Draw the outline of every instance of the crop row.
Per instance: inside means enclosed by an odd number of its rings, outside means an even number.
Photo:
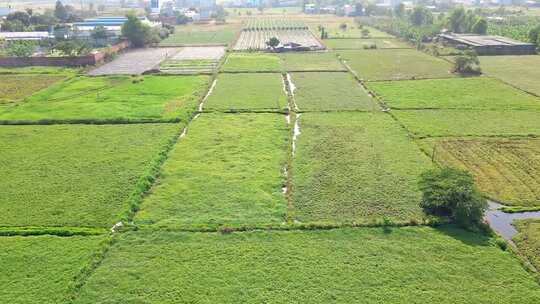
[[[304,22],[296,20],[278,19],[271,19],[268,18],[264,19],[251,19],[247,21],[244,27],[243,31],[272,30],[278,30],[289,29],[287,30],[298,29],[307,30],[308,28]]]

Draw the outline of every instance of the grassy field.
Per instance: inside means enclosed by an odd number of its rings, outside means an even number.
[[[398,50],[382,50],[378,51],[368,50],[348,50],[338,51],[343,60],[364,80],[390,80],[420,78],[441,78],[454,77],[450,72],[451,68],[450,63],[443,60],[412,49],[402,49]]]
[[[233,42],[234,39],[238,30],[238,25],[232,24],[219,25],[205,24],[192,24],[186,25],[176,26],[174,33],[164,40],[160,42],[160,46],[169,46],[192,45],[210,45],[219,44],[226,45]]]
[[[48,87],[53,84],[60,81],[66,77],[59,75],[41,75],[37,74],[33,75],[18,75],[0,74],[0,105],[17,101]]]
[[[0,226],[88,226],[111,227],[129,208],[130,196],[134,193],[141,178],[147,175],[156,158],[180,127],[174,124],[154,124],[134,125],[66,125],[44,126],[0,126],[0,155],[2,171],[0,175]]]
[[[287,204],[282,189],[285,179],[282,170],[287,161],[288,139],[289,134],[284,115],[274,114],[210,114],[204,113],[190,126],[186,137],[180,139],[174,151],[165,164],[162,175],[157,185],[143,203],[142,208],[135,219],[137,223],[164,226],[181,226],[256,225],[269,223],[276,224],[284,221]]]
[[[48,74],[52,74],[61,75],[65,76],[74,75],[80,71],[78,69],[61,67],[56,67],[34,66],[28,67],[20,67],[14,68],[0,67],[0,75],[25,75]]]
[[[245,73],[243,74],[220,74],[215,88],[207,100],[204,107],[205,110],[236,111],[242,111],[246,110],[255,111],[281,110],[287,108],[287,97],[284,91],[284,85],[282,75],[275,73]]]
[[[507,205],[528,206],[540,206],[540,139],[511,139],[489,138],[474,138],[472,139],[429,139],[423,140],[427,153],[434,156],[435,161],[441,164],[465,169],[473,174],[480,189],[488,196]]]
[[[499,249],[492,240],[479,235],[452,228],[436,229],[425,227],[410,227],[399,229],[348,229],[309,231],[267,232],[261,231],[224,235],[212,233],[134,232],[123,234],[74,301],[75,304],[100,303],[301,303],[308,299],[310,303],[485,303],[516,303],[531,304],[540,302],[540,290],[532,275],[526,272],[512,255]]]
[[[181,120],[186,121],[196,109],[199,102],[207,88],[208,76],[169,76],[165,77],[155,76],[136,77],[122,76],[113,77],[79,77],[53,86],[30,97],[22,104],[15,106],[0,108],[0,120],[21,120],[28,121],[51,120],[89,120],[108,121],[123,120],[162,121]]]
[[[496,77],[521,89],[535,94],[540,97],[540,76],[540,70],[536,67],[540,66],[540,56],[534,56],[484,56],[480,57],[482,70],[485,74]]]
[[[369,88],[376,92],[391,108],[400,109],[420,109],[424,108],[439,109],[489,109],[493,110],[514,109],[531,109],[540,110],[540,99],[505,84],[499,80],[491,78],[478,77],[476,78],[436,79],[422,80],[378,82],[372,82],[368,83]]]
[[[280,58],[278,56],[271,54],[261,54],[231,53],[227,58],[224,65],[222,67],[222,71],[229,72],[252,72],[256,71],[267,72],[278,72],[282,71],[282,66]]]
[[[284,69],[287,71],[346,71],[345,67],[339,62],[335,53],[326,52],[322,53],[293,53],[279,54],[283,62]]]
[[[337,19],[335,18],[332,20],[322,20],[319,22],[310,22],[309,24],[311,29],[315,33],[320,37],[320,32],[318,28],[320,26],[324,27],[326,32],[328,33],[328,38],[332,39],[337,38],[367,38],[393,38],[393,36],[387,33],[383,32],[371,27],[365,26],[360,27],[359,25],[354,22],[352,18],[341,18]],[[369,32],[367,36],[362,35],[362,29],[366,28]],[[341,24],[346,24],[347,28],[344,30],[340,28]]]
[[[526,256],[533,265],[538,269],[540,268],[540,220],[523,220],[521,221],[517,221],[515,224],[519,232],[513,239],[522,254]]]
[[[364,110],[371,111],[379,109],[376,103],[349,73],[337,72],[306,72],[302,73],[292,73],[291,79],[295,86],[294,97],[296,105],[300,111],[339,110]]]
[[[0,296],[0,303],[23,304],[67,303],[75,286],[75,280],[80,274],[82,270],[90,264],[94,255],[98,253],[105,237],[72,237],[38,236],[22,237],[14,236],[12,237],[0,237],[0,282],[2,289]]]
[[[507,136],[520,135],[518,136],[540,135],[540,111],[535,111],[509,110],[505,111],[489,110],[396,110],[392,112],[405,127],[416,137],[443,136]]]
[[[304,113],[300,118],[301,133],[297,145],[297,153],[294,158],[292,171],[293,181],[293,204],[296,218],[303,222],[315,221],[330,222],[368,222],[385,218],[400,221],[423,218],[423,214],[419,207],[420,194],[417,188],[417,180],[420,173],[431,167],[430,161],[407,136],[397,123],[388,115],[381,113],[338,113],[326,114]]]
[[[327,39],[323,42],[328,48],[335,49],[367,49],[369,48],[382,49],[411,48],[411,46],[406,43],[396,39]]]

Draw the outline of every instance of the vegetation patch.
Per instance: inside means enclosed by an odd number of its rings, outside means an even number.
[[[229,44],[234,40],[237,30],[235,26],[229,25],[199,24],[201,25],[193,24],[176,26],[174,33],[164,40],[160,42],[160,46],[171,46],[194,45],[204,45]]]
[[[489,109],[494,110],[517,109],[531,109],[540,110],[540,99],[505,84],[497,79],[481,77],[473,78],[438,79],[402,81],[374,82],[368,83],[369,88],[376,92],[383,99],[386,104],[395,109]]]
[[[536,269],[540,269],[540,220],[524,220],[515,222],[516,227],[519,232],[513,239],[519,250],[531,263]]]
[[[42,75],[38,74],[32,75],[18,75],[0,74],[0,105],[17,101],[48,87],[53,84],[65,78],[59,75]]]
[[[295,87],[294,94],[295,103],[300,111],[337,110],[361,110],[372,111],[378,109],[378,105],[375,102],[354,78],[350,73],[338,72],[305,72],[301,73],[292,73],[292,81]]]
[[[204,94],[208,83],[208,76],[190,76],[168,77],[150,76],[140,77],[117,76],[113,77],[79,77],[53,86],[28,98],[25,103],[0,109],[0,121],[41,121],[46,120],[107,121],[124,120],[147,121],[186,121],[197,108],[198,103]]]
[[[140,180],[146,178],[150,171],[154,160],[180,129],[180,125],[170,124],[152,124],[132,125],[66,125],[44,126],[1,126],[0,131],[0,156],[2,167],[0,201],[0,226],[35,226],[110,227],[121,219],[128,210],[132,196],[136,191]]]
[[[282,67],[280,57],[272,54],[240,53],[231,53],[227,58],[222,68],[222,71],[229,72],[278,72],[282,71]]]
[[[389,49],[412,48],[408,44],[397,39],[328,39],[323,41],[326,46],[332,49]]]
[[[284,82],[281,74],[273,73],[246,73],[242,74],[219,74],[216,86],[212,93],[208,98],[205,104],[205,109],[211,110],[228,111],[276,111],[285,109],[287,106],[287,97],[284,90]]]
[[[540,97],[540,76],[540,71],[537,66],[540,66],[540,56],[534,56],[484,56],[480,58],[482,71],[488,75],[496,77],[521,89],[535,94]]]
[[[404,79],[427,78],[443,78],[454,77],[451,73],[451,64],[443,60],[412,49],[401,49],[397,50],[383,50],[379,51],[367,50],[348,50],[338,51],[341,57],[359,77],[365,80],[389,80]]]
[[[187,135],[181,138],[163,168],[160,180],[143,203],[142,207],[135,220],[141,224],[155,224],[159,226],[204,227],[274,224],[284,222],[287,205],[282,189],[285,182],[282,170],[287,161],[288,139],[289,133],[284,116],[275,114],[220,114],[204,113],[190,125]]]
[[[431,168],[431,162],[406,135],[399,125],[388,115],[381,113],[328,113],[324,114],[306,113],[300,117],[301,132],[297,146],[297,151],[293,161],[293,202],[295,218],[302,222],[314,221],[327,222],[368,222],[387,218],[396,221],[420,220],[424,217],[419,205],[421,197],[417,184],[419,175],[425,170]]]
[[[310,298],[310,303],[414,303],[420,301],[430,303],[537,303],[540,299],[540,292],[533,276],[525,271],[512,254],[499,249],[490,238],[453,228],[408,227],[395,229],[373,228],[275,232],[259,232],[223,234],[214,233],[130,232],[122,235],[109,252],[107,257],[81,290],[73,303],[132,302],[165,303],[171,302],[198,303],[298,303]]]
[[[346,71],[346,69],[339,61],[335,53],[327,52],[315,52],[311,53],[289,53],[279,54],[283,62],[284,69],[287,71]]]

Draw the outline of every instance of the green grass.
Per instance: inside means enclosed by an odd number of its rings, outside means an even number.
[[[147,121],[160,121],[187,120],[195,110],[207,87],[208,76],[169,76],[165,77],[155,76],[136,77],[122,76],[113,77],[80,77],[55,85],[28,98],[24,103],[0,109],[0,120],[9,121],[71,120],[106,121],[124,120]]]
[[[284,69],[287,71],[346,71],[345,67],[339,62],[335,53],[327,52],[321,52],[317,53],[311,52],[313,53],[289,53],[279,54],[283,62]]]
[[[76,298],[74,304],[107,303],[302,303],[309,299],[309,303],[436,303],[469,304],[516,303],[531,304],[540,302],[540,290],[532,275],[523,269],[512,254],[501,250],[488,238],[461,230],[449,228],[410,227],[395,229],[340,229],[336,230],[236,233],[225,235],[213,233],[131,232],[122,235]]]
[[[423,80],[379,82],[371,82],[367,85],[380,96],[391,108],[400,109],[420,109],[424,108],[451,109],[489,109],[493,110],[514,109],[533,109],[540,110],[540,99],[532,96],[492,78],[479,77],[477,78],[466,78]]]
[[[353,77],[349,73],[341,72],[305,72],[303,73],[292,73],[291,79],[296,88],[294,94],[295,102],[299,110],[303,111],[332,110],[363,110],[372,111],[378,109],[378,105],[374,101]]]
[[[540,268],[540,220],[522,220],[520,221],[516,221],[515,224],[519,232],[513,239],[517,246],[520,252],[538,269]]]
[[[0,155],[2,171],[0,175],[0,226],[88,226],[111,227],[128,211],[131,197],[135,192],[141,179],[149,174],[150,168],[159,154],[179,130],[180,126],[173,124],[153,124],[133,125],[65,125],[43,126],[0,126]]]
[[[431,167],[430,161],[407,136],[401,128],[389,115],[381,113],[304,113],[300,118],[301,133],[298,138],[297,151],[293,161],[293,204],[295,212],[295,218],[302,222],[336,222],[341,223],[362,222],[373,222],[384,218],[404,222],[414,219],[423,219],[423,214],[419,206],[421,195],[417,187],[418,175]]]
[[[253,72],[257,71],[264,72],[280,72],[282,69],[281,61],[279,57],[275,55],[271,54],[261,54],[231,53],[227,58],[222,68],[222,71],[229,72]]]
[[[281,110],[287,107],[287,96],[285,95],[282,75],[277,73],[246,73],[242,74],[220,74],[217,79],[217,83],[212,93],[206,101],[204,109],[209,110],[234,111],[247,111],[245,110],[258,111]]]
[[[454,77],[450,72],[451,68],[451,64],[443,60],[412,49],[401,49],[399,50],[347,50],[339,51],[340,55],[357,75],[364,80],[390,80],[420,78],[441,78]]]
[[[6,74],[13,75],[17,74],[20,75],[25,75],[46,74],[55,74],[67,76],[69,75],[73,75],[79,72],[79,69],[60,67],[55,67],[35,66],[30,67],[10,68],[0,67],[0,75]]]
[[[200,45],[229,44],[234,40],[237,30],[234,26],[226,25],[204,25],[206,24],[196,25],[190,25],[176,26],[174,33],[164,40],[160,42],[160,46],[194,45]]]
[[[412,47],[406,43],[396,39],[328,39],[324,40],[324,44],[329,48],[334,49],[361,49],[372,48],[373,45],[377,49],[383,49],[408,48]]]
[[[482,71],[486,74],[491,76],[496,77],[521,89],[535,94],[540,97],[540,76],[540,71],[537,66],[540,66],[540,56],[529,55],[531,56],[484,56],[480,57]]]
[[[373,38],[393,38],[394,36],[371,27],[365,26],[361,28],[354,22],[348,20],[342,19],[338,20],[334,19],[333,22],[321,20],[323,22],[313,23],[312,21],[311,25],[312,31],[320,38],[320,33],[318,30],[318,25],[322,25],[325,29],[328,34],[328,38],[332,39],[335,38],[366,38],[366,39]],[[369,30],[369,35],[365,37],[362,34],[362,29],[364,28]],[[344,23],[347,24],[347,29],[345,30],[340,29],[340,25]]]
[[[489,110],[396,110],[392,112],[397,118],[416,137],[443,136],[527,136],[531,135],[536,136],[540,135],[540,111],[535,111],[509,110],[505,111]]]
[[[55,83],[60,81],[65,78],[60,75],[42,75],[38,74],[34,75],[6,75],[0,74],[0,105],[17,101],[33,94],[41,90],[46,88]]]
[[[273,224],[284,222],[287,204],[282,189],[285,179],[281,170],[287,162],[288,138],[289,134],[284,115],[274,114],[210,114],[204,113],[190,125],[186,137],[181,138],[164,166],[160,180],[143,203],[141,209],[136,218],[136,222],[142,224],[154,224],[162,226],[197,227],[227,225],[231,226]]]
[[[14,304],[29,304],[68,303],[76,283],[75,279],[79,276],[81,272],[88,267],[93,260],[93,256],[99,253],[104,237],[67,237],[45,236],[32,236],[26,237],[15,236],[11,237],[0,237],[0,283],[2,287],[0,294],[0,302]]]

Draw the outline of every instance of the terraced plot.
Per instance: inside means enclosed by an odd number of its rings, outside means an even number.
[[[346,69],[339,61],[335,53],[327,52],[320,52],[316,53],[284,53],[279,55],[283,62],[284,69],[289,72],[300,71],[346,71]]]
[[[134,232],[123,234],[110,251],[101,265],[89,280],[73,303],[78,304],[110,302],[180,303],[300,303],[307,299],[312,303],[428,303],[466,304],[471,303],[519,303],[532,304],[540,301],[540,291],[534,278],[521,267],[514,256],[499,249],[491,239],[460,230],[448,228],[438,230],[426,227],[410,227],[388,231],[382,228],[271,232],[258,231],[225,235],[212,233]]]
[[[388,115],[381,113],[304,113],[300,119],[301,132],[297,146],[297,153],[294,157],[292,174],[293,180],[293,204],[296,219],[302,222],[371,222],[385,218],[401,222],[405,222],[412,219],[418,220],[424,217],[419,205],[421,195],[417,187],[418,176],[425,170],[431,168],[430,161],[407,136],[405,132]]]
[[[540,71],[537,66],[540,66],[540,56],[529,55],[531,56],[483,56],[480,58],[482,71],[486,74],[491,76],[496,77],[521,89],[535,94],[540,97],[540,76]]]
[[[22,304],[68,303],[75,288],[76,280],[81,274],[84,268],[88,267],[94,257],[99,251],[105,238],[97,236],[91,237],[67,237],[45,236],[32,236],[26,237],[15,236],[11,237],[0,237],[0,283],[2,287],[0,298],[0,303]]]
[[[349,73],[337,72],[306,72],[302,73],[292,73],[291,79],[294,84],[294,98],[297,109],[301,111],[325,111],[348,110],[358,110],[373,111],[379,109],[378,105],[356,81]]]
[[[221,59],[225,54],[225,47],[218,46],[216,47],[187,47],[183,48],[173,56],[166,60],[160,63],[159,72],[167,74],[212,74],[217,68]]]
[[[473,78],[438,79],[403,81],[373,82],[368,83],[369,88],[376,92],[383,99],[386,104],[395,109],[421,109],[425,108],[434,109],[489,109],[493,110],[520,109],[540,110],[540,99],[503,83],[497,79],[481,77]]]
[[[342,49],[390,49],[413,48],[406,43],[396,39],[325,39],[324,44],[329,48],[337,50]]]
[[[21,104],[16,106],[0,108],[0,120],[5,122],[24,121],[36,122],[41,121],[177,121],[186,121],[196,109],[207,88],[209,78],[205,76],[168,77],[150,76],[140,77],[116,76],[114,77],[78,77],[51,87],[34,95]]]
[[[540,111],[506,110],[508,111],[488,110],[396,110],[392,112],[397,118],[415,137],[450,136],[525,136],[531,135],[535,136],[540,135]]]
[[[450,73],[451,69],[450,63],[443,60],[412,49],[401,49],[399,50],[380,50],[376,51],[370,50],[343,50],[338,52],[342,58],[361,79],[368,80],[389,80],[421,78],[444,78],[453,77],[454,75]]]
[[[45,75],[41,74],[27,75],[16,75],[5,74],[7,75],[0,74],[0,105],[15,102],[31,95],[39,91],[48,87],[53,84],[65,79],[65,77],[60,75]]]
[[[239,53],[231,53],[227,58],[222,68],[222,71],[227,72],[278,72],[282,71],[282,67],[281,60],[277,55],[271,54],[261,54]]]
[[[518,247],[521,253],[525,255],[529,260],[537,269],[540,268],[540,220],[525,220],[523,221],[519,221],[515,223],[519,232],[519,234],[514,237],[514,241]]]
[[[285,109],[287,106],[287,97],[284,91],[284,82],[281,74],[275,73],[246,73],[242,74],[220,74],[217,80],[217,85],[207,100],[204,107],[205,110],[230,111],[276,111]]]
[[[154,124],[134,125],[65,125],[43,126],[0,126],[0,166],[2,170],[0,177],[0,226],[55,226],[110,227],[119,220],[129,209],[131,201],[146,181],[152,167],[158,160],[161,153],[181,127],[174,124]]]
[[[142,208],[136,218],[136,223],[170,227],[186,227],[247,226],[271,224],[278,225],[284,221],[287,205],[282,189],[285,181],[282,170],[287,161],[288,141],[289,134],[284,115],[274,114],[210,114],[204,113],[190,125],[187,136],[180,139],[174,151],[165,164],[160,180],[142,204]]]
[[[433,155],[436,162],[449,166],[453,166],[467,170],[473,174],[480,189],[488,196],[507,205],[528,206],[540,206],[540,139],[520,139],[478,138],[476,139],[430,139],[424,140],[428,153]]]

